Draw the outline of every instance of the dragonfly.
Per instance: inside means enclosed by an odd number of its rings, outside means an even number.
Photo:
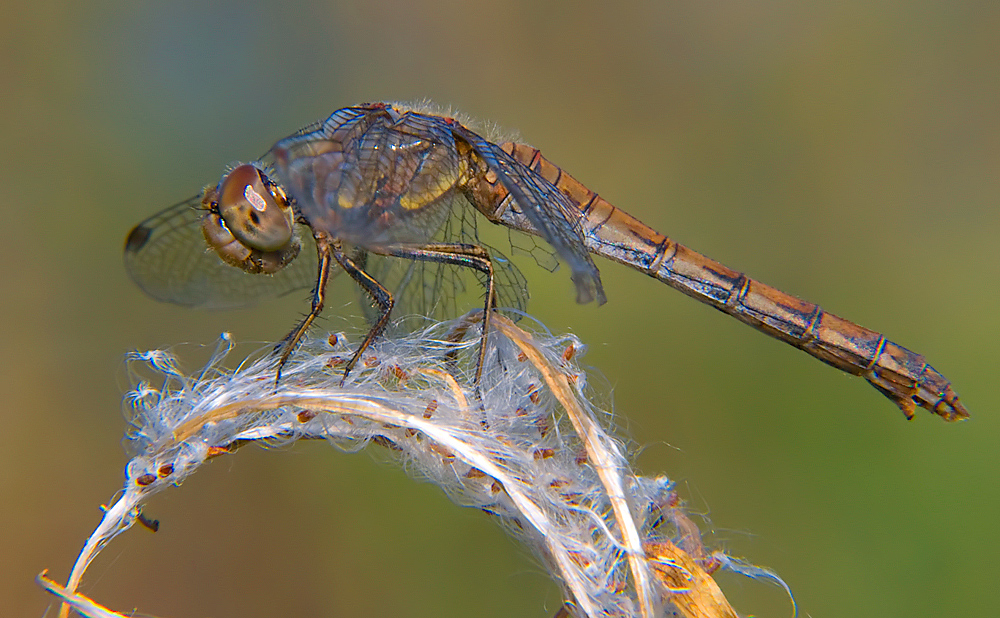
[[[912,419],[918,406],[951,421],[969,417],[949,381],[917,354],[868,329],[733,270],[668,238],[599,196],[529,145],[515,142],[495,143],[453,116],[422,107],[380,102],[344,108],[276,143],[261,159],[230,167],[216,185],[137,224],[127,236],[124,254],[126,270],[141,289],[156,299],[191,306],[241,306],[312,285],[311,309],[282,342],[278,373],[324,307],[328,280],[341,272],[347,273],[372,301],[371,328],[344,368],[344,379],[373,340],[384,332],[395,305],[428,315],[449,305],[462,284],[456,272],[474,272],[485,290],[476,381],[481,378],[491,312],[501,307],[523,312],[527,301],[526,280],[508,258],[479,239],[478,223],[481,219],[543,240],[559,260],[568,266],[579,303],[607,301],[593,254],[627,265],[849,374],[863,377]],[[313,244],[315,251],[302,251],[303,244]]]

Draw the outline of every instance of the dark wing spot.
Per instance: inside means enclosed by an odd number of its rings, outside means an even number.
[[[152,228],[147,227],[143,225],[138,225],[128,234],[125,245],[125,252],[137,252],[143,248],[149,239],[153,232]]]
[[[259,215],[255,212],[251,211],[250,214],[250,218],[252,221],[254,225],[259,225],[259,220],[260,222]]]

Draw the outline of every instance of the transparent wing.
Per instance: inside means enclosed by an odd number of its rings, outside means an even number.
[[[473,269],[444,263],[421,261],[368,254],[365,270],[390,291],[397,301],[393,313],[394,318],[415,317],[417,322],[422,323],[421,317],[443,320],[453,318],[483,305],[486,291],[486,280],[483,274]],[[430,242],[475,244],[485,248],[490,254],[493,265],[497,308],[516,321],[527,310],[528,294],[527,281],[519,269],[501,252],[479,239],[477,211],[463,199],[456,199],[450,214]],[[368,302],[364,302],[367,319],[372,320],[378,315]],[[400,324],[404,329],[421,325],[410,324],[411,320],[403,319]]]
[[[568,264],[572,271],[572,277],[577,289],[577,302],[584,303],[596,299],[601,305],[606,301],[598,269],[593,262],[584,242],[581,215],[557,188],[520,163],[499,147],[464,127],[455,128],[457,134],[467,141],[497,175],[499,180],[507,190],[537,233],[555,249],[560,258]]]
[[[212,308],[230,308],[250,306],[263,299],[277,297],[298,289],[311,287],[315,284],[317,271],[316,254],[310,231],[305,228],[300,230],[303,246],[298,257],[275,275],[251,274],[226,264],[207,246],[200,227],[203,214],[200,195],[170,207],[138,224],[128,235],[124,252],[124,263],[129,276],[148,295],[158,300],[191,307]]]
[[[400,115],[383,107],[340,109],[316,129],[303,131],[277,142],[269,156],[274,162],[283,187],[295,198],[297,212],[315,229],[348,243],[376,251],[378,247],[399,243],[426,243],[441,225],[460,176],[460,159],[450,127],[432,118],[407,114]]]

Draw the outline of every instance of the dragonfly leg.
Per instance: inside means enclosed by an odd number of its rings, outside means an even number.
[[[326,235],[315,234],[318,257],[318,268],[317,281],[314,290],[310,313],[288,334],[284,340],[276,374],[275,382],[280,381],[281,371],[295,349],[315,319],[324,308],[325,290],[329,277],[329,268],[331,261],[331,251],[333,243]]]
[[[491,259],[487,250],[479,245],[460,243],[435,243],[426,245],[410,246],[393,246],[384,249],[385,254],[415,260],[437,262],[472,268],[485,274],[487,278],[480,349],[477,361],[475,379],[477,387],[481,378],[485,360],[487,336],[489,331],[491,310],[496,306],[494,273]]]
[[[380,312],[379,316],[360,345],[346,365],[341,383],[342,385],[353,368],[357,363],[363,353],[386,327],[394,304],[394,299],[391,293],[375,279],[365,271],[363,267],[367,253],[359,252],[354,259],[344,254],[338,242],[333,242],[332,247],[332,256],[350,277],[364,289],[367,294],[379,305]]]

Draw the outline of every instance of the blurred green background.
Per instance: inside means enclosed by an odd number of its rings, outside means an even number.
[[[1000,5],[988,2],[378,2],[322,3],[182,2],[38,2],[0,11],[0,141],[1,262],[0,398],[6,446],[0,449],[0,603],[6,616],[42,616],[50,601],[31,581],[44,567],[61,580],[123,477],[123,353],[185,342],[210,343],[224,329],[242,341],[276,340],[305,308],[304,295],[233,313],[197,312],[154,303],[128,282],[119,257],[126,232],[137,221],[217,180],[226,163],[257,157],[277,139],[342,106],[366,101],[428,98],[514,130],[600,194],[682,243],[920,351],[951,380],[974,418],[952,426],[922,411],[912,424],[873,389],[626,268],[600,262],[610,303],[576,307],[566,271],[550,274],[521,259],[532,286],[532,313],[557,332],[572,330],[592,346],[586,359],[612,386],[618,427],[637,445],[640,470],[672,475],[695,513],[708,515],[714,544],[779,572],[793,589],[804,616],[998,616],[994,572],[1000,516],[999,420],[988,391],[995,386],[1000,233]],[[380,454],[346,454],[312,443],[274,451],[250,448],[212,463],[182,486],[159,495],[146,511],[163,522],[156,536],[136,528],[113,542],[89,571],[83,590],[113,608],[166,616],[552,616],[561,599],[540,568],[485,515],[452,506],[435,487],[413,482]],[[792,611],[779,589],[724,575],[719,581],[741,613],[787,617]]]

